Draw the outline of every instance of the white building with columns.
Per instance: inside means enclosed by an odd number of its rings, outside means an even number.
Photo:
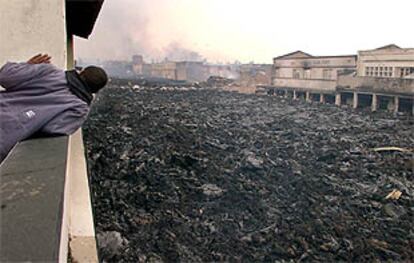
[[[393,44],[371,50],[358,51],[357,75],[363,77],[393,78],[414,78],[414,48],[402,48],[394,44]]]

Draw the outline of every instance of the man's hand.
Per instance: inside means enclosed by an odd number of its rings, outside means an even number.
[[[32,64],[51,63],[51,57],[47,54],[39,54],[31,58],[27,61],[27,63]]]

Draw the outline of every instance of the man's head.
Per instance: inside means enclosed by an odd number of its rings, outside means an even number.
[[[87,84],[90,89],[91,93],[96,93],[107,84],[108,80],[108,77],[106,73],[102,68],[94,66],[88,66],[80,72],[80,76],[83,81]]]

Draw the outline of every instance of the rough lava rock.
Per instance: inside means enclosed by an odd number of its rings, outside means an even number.
[[[383,261],[406,262],[414,261],[414,165],[412,152],[375,152],[373,148],[391,146],[414,150],[413,117],[366,112],[316,103],[286,100],[277,97],[249,95],[205,89],[169,89],[120,87],[113,85],[101,93],[93,105],[89,119],[84,126],[84,139],[86,147],[96,228],[101,257],[110,262],[205,262],[344,261]],[[396,199],[385,199],[395,189],[402,194]]]

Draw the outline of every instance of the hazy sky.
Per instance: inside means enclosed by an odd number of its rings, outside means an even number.
[[[374,48],[392,43],[405,47],[414,47],[413,20],[414,0],[408,0],[288,0],[105,0],[104,4],[94,30],[88,41],[77,39],[75,50],[77,58],[128,59],[134,54],[143,54],[146,60],[161,59],[167,56],[177,59],[197,57],[196,53],[212,62],[226,62],[231,61],[271,63],[273,57],[297,50],[301,50],[316,55],[331,55],[354,54],[359,50]]]

